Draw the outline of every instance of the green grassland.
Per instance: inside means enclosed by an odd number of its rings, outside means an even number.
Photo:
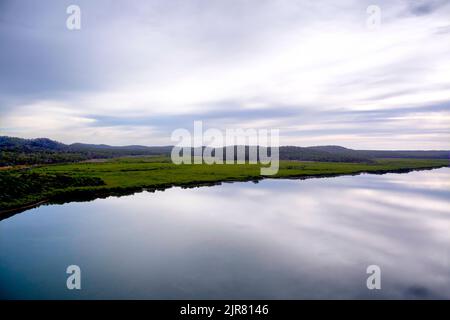
[[[16,169],[0,170],[0,213],[21,208],[30,204],[43,202],[60,203],[69,201],[86,200],[109,196],[130,194],[143,190],[150,190],[163,189],[173,186],[195,186],[211,184],[228,181],[250,181],[265,178],[260,173],[260,165],[252,164],[217,164],[213,165],[199,164],[190,164],[174,165],[168,157],[154,157],[134,157],[111,159],[103,161],[48,165]],[[318,176],[330,176],[363,173],[407,172],[413,170],[436,168],[450,165],[448,160],[388,159],[378,159],[370,163],[309,162],[287,161],[281,161],[278,174],[267,178],[304,178]]]

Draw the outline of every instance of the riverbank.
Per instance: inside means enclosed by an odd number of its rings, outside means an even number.
[[[0,203],[0,219],[10,215],[44,203],[63,203],[73,201],[84,201],[113,196],[127,195],[144,190],[152,191],[165,189],[176,186],[185,187],[193,187],[216,184],[224,182],[255,181],[267,178],[287,178],[304,179],[314,177],[327,177],[341,175],[368,173],[381,174],[391,172],[403,172],[444,167],[450,165],[448,160],[387,159],[379,159],[371,163],[304,162],[292,161],[281,161],[278,174],[274,176],[260,176],[260,165],[251,164],[205,165],[176,165],[170,162],[170,158],[140,157],[113,159],[103,162],[79,163],[50,165],[21,169],[5,170],[0,173],[0,181],[1,194]],[[45,187],[39,180],[45,181]],[[9,181],[5,180],[7,174]]]

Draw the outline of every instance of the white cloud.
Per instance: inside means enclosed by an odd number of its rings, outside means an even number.
[[[407,1],[380,1],[382,16],[381,28],[376,31],[366,29],[366,3],[359,1],[323,2],[319,4],[303,1],[272,0],[258,1],[201,1],[191,0],[167,3],[137,1],[125,7],[95,5],[90,2],[80,3],[85,21],[81,32],[73,36],[59,30],[55,31],[55,41],[48,45],[60,51],[60,63],[38,60],[30,65],[39,73],[49,73],[46,89],[38,91],[40,100],[7,106],[1,124],[4,134],[44,136],[48,134],[65,142],[83,138],[88,142],[107,142],[99,139],[121,135],[109,134],[115,130],[127,135],[118,140],[132,144],[146,139],[152,131],[150,144],[162,141],[169,143],[170,117],[207,114],[225,108],[236,113],[233,123],[256,127],[265,124],[280,127],[283,144],[320,144],[331,143],[370,148],[376,146],[390,148],[405,147],[405,139],[415,139],[406,144],[413,148],[448,147],[448,131],[438,134],[435,129],[446,129],[444,122],[436,119],[449,115],[434,112],[431,116],[406,114],[386,119],[382,125],[386,133],[390,132],[390,141],[378,142],[380,132],[356,120],[351,124],[329,123],[328,111],[395,110],[440,104],[450,101],[450,32],[446,32],[450,15],[450,6],[432,6],[425,14]],[[95,120],[102,117],[131,118],[166,118],[165,124],[151,123],[148,130],[122,122],[112,125]],[[280,108],[280,115],[266,120],[240,117],[242,110],[263,110]],[[299,112],[313,112],[315,116],[306,120],[301,118],[293,125],[291,120],[281,115],[286,106]],[[283,130],[288,132],[297,126],[299,135],[313,126],[320,126],[325,123],[324,128],[334,133],[317,131],[315,136],[283,136]],[[416,132],[397,131],[396,124],[403,127],[416,126]],[[75,44],[80,51],[79,57],[67,53]],[[77,88],[59,85],[73,78]],[[59,66],[67,64],[70,72],[60,74]],[[228,123],[230,119],[211,119],[212,123]],[[86,83],[93,85],[91,89],[79,89]],[[6,96],[21,95],[16,92],[5,92]],[[13,28],[19,35],[24,32],[21,28]],[[49,22],[60,16],[47,16]],[[83,128],[85,134],[81,137],[77,131]],[[54,104],[61,107],[52,111]],[[348,128],[356,129],[350,135]]]

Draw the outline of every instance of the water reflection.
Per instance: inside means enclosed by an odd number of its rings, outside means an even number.
[[[252,299],[277,298],[450,298],[450,168],[404,174],[367,175],[301,180],[265,180],[258,183],[237,183],[194,189],[173,188],[163,192],[143,193],[125,197],[101,199],[86,203],[74,203],[36,208],[0,222],[0,298],[247,298]],[[65,267],[75,263],[82,268],[82,291],[65,290]],[[382,289],[369,291],[366,287],[366,267],[372,264],[380,265],[382,272]]]

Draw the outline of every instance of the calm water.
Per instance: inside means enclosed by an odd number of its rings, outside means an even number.
[[[163,192],[144,193],[118,198],[99,199],[91,202],[44,206],[16,215],[0,222],[0,298],[152,298],[253,298],[450,298],[450,168],[404,174],[365,175],[303,180],[266,180],[259,183],[237,183],[191,189],[172,188]],[[73,264],[80,266],[82,273],[82,290],[66,290],[66,267]],[[366,267],[373,264],[381,267],[381,290],[368,290],[366,286]]]

